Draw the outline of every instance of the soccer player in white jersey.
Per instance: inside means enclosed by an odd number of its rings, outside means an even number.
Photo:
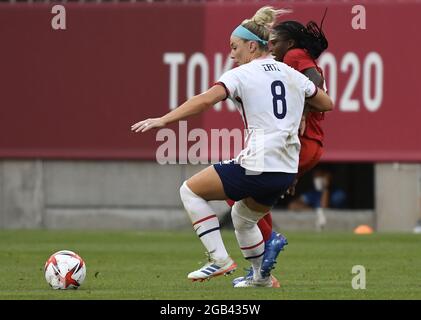
[[[268,47],[269,33],[268,25],[274,22],[276,11],[266,6],[258,10],[252,18],[245,21],[234,30],[230,38],[231,56],[239,66],[223,74],[217,83],[207,91],[193,97],[174,110],[159,118],[151,118],[137,122],[130,128],[135,132],[145,132],[153,128],[163,127],[171,123],[208,110],[215,104],[228,98],[234,101],[243,118],[247,132],[245,146],[236,159],[212,165],[185,181],[180,189],[181,199],[192,222],[193,227],[209,254],[209,262],[199,269],[188,274],[189,279],[202,281],[219,275],[231,273],[237,266],[227,253],[220,232],[218,219],[208,201],[232,199],[236,201],[231,213],[237,241],[244,256],[253,266],[253,279],[246,279],[238,283],[235,287],[270,287],[274,286],[271,275],[263,277],[260,271],[264,249],[264,242],[257,223],[271,208],[294,180],[297,172],[300,147],[298,131],[305,101],[315,109],[322,112],[331,110],[333,105],[329,96],[315,86],[306,76],[271,57]]]

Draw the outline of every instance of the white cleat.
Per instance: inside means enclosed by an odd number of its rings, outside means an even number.
[[[208,263],[207,263],[201,268],[188,274],[188,279],[195,281],[201,281],[208,280],[211,278],[222,275],[227,275],[232,273],[237,269],[237,264],[229,257],[224,260],[220,260],[210,259]]]
[[[263,278],[256,280],[248,278],[244,280],[237,283],[234,287],[235,288],[256,287],[267,287],[276,288],[280,287],[279,281],[273,276],[268,276],[270,277]]]

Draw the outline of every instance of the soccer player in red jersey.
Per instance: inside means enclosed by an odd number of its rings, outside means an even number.
[[[321,28],[323,20],[320,27],[313,20],[305,26],[296,21],[285,21],[275,26],[272,31],[271,43],[272,47],[272,53],[277,61],[281,61],[304,74],[319,88],[325,89],[325,85],[322,70],[317,64],[316,60],[320,55],[328,46],[328,42]],[[311,169],[318,163],[323,152],[323,141],[324,135],[321,123],[324,118],[324,113],[315,111],[311,107],[306,105],[301,122],[300,129],[300,138],[301,148],[299,158],[299,165],[297,177],[293,184],[288,191],[292,196],[295,192],[295,186],[298,180],[303,174]],[[279,253],[287,243],[287,239],[280,234],[272,231],[272,217],[270,212],[258,221],[258,226],[262,233],[265,243],[265,251],[264,260],[262,264],[262,272],[269,272],[273,268]],[[240,277],[233,280],[234,285],[245,278]],[[251,270],[246,277],[253,275]],[[227,203],[232,206],[230,202]]]

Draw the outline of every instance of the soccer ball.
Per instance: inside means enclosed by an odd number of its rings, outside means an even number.
[[[45,278],[49,285],[54,289],[77,289],[84,281],[86,274],[86,265],[82,258],[74,252],[67,250],[63,250],[57,252],[50,256],[50,257],[45,264]]]

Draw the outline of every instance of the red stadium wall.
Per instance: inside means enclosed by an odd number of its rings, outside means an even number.
[[[187,6],[162,4],[87,5],[65,4],[67,30],[53,30],[51,26],[51,5],[2,5],[0,7],[0,38],[2,42],[0,54],[0,158],[128,159],[155,159],[155,152],[160,143],[155,141],[156,131],[137,136],[130,132],[130,125],[137,120],[162,115],[174,104],[180,104],[190,95],[198,93],[212,84],[224,70],[231,67],[228,44],[230,32],[244,19],[251,16],[261,4],[200,4]],[[366,30],[354,30],[351,23],[353,16],[351,3],[301,3],[289,5],[296,11],[287,18],[306,22],[312,19],[319,22],[326,6],[330,7],[323,27],[330,43],[328,51],[319,59],[325,70],[329,92],[335,99],[335,110],[327,115],[324,124],[326,136],[324,161],[421,161],[421,143],[418,117],[420,113],[416,97],[420,86],[417,71],[421,70],[421,64],[418,60],[421,44],[417,41],[409,41],[406,35],[415,36],[421,28],[421,3],[387,1],[366,3]],[[189,128],[229,128],[243,127],[239,114],[224,104],[189,122]]]

